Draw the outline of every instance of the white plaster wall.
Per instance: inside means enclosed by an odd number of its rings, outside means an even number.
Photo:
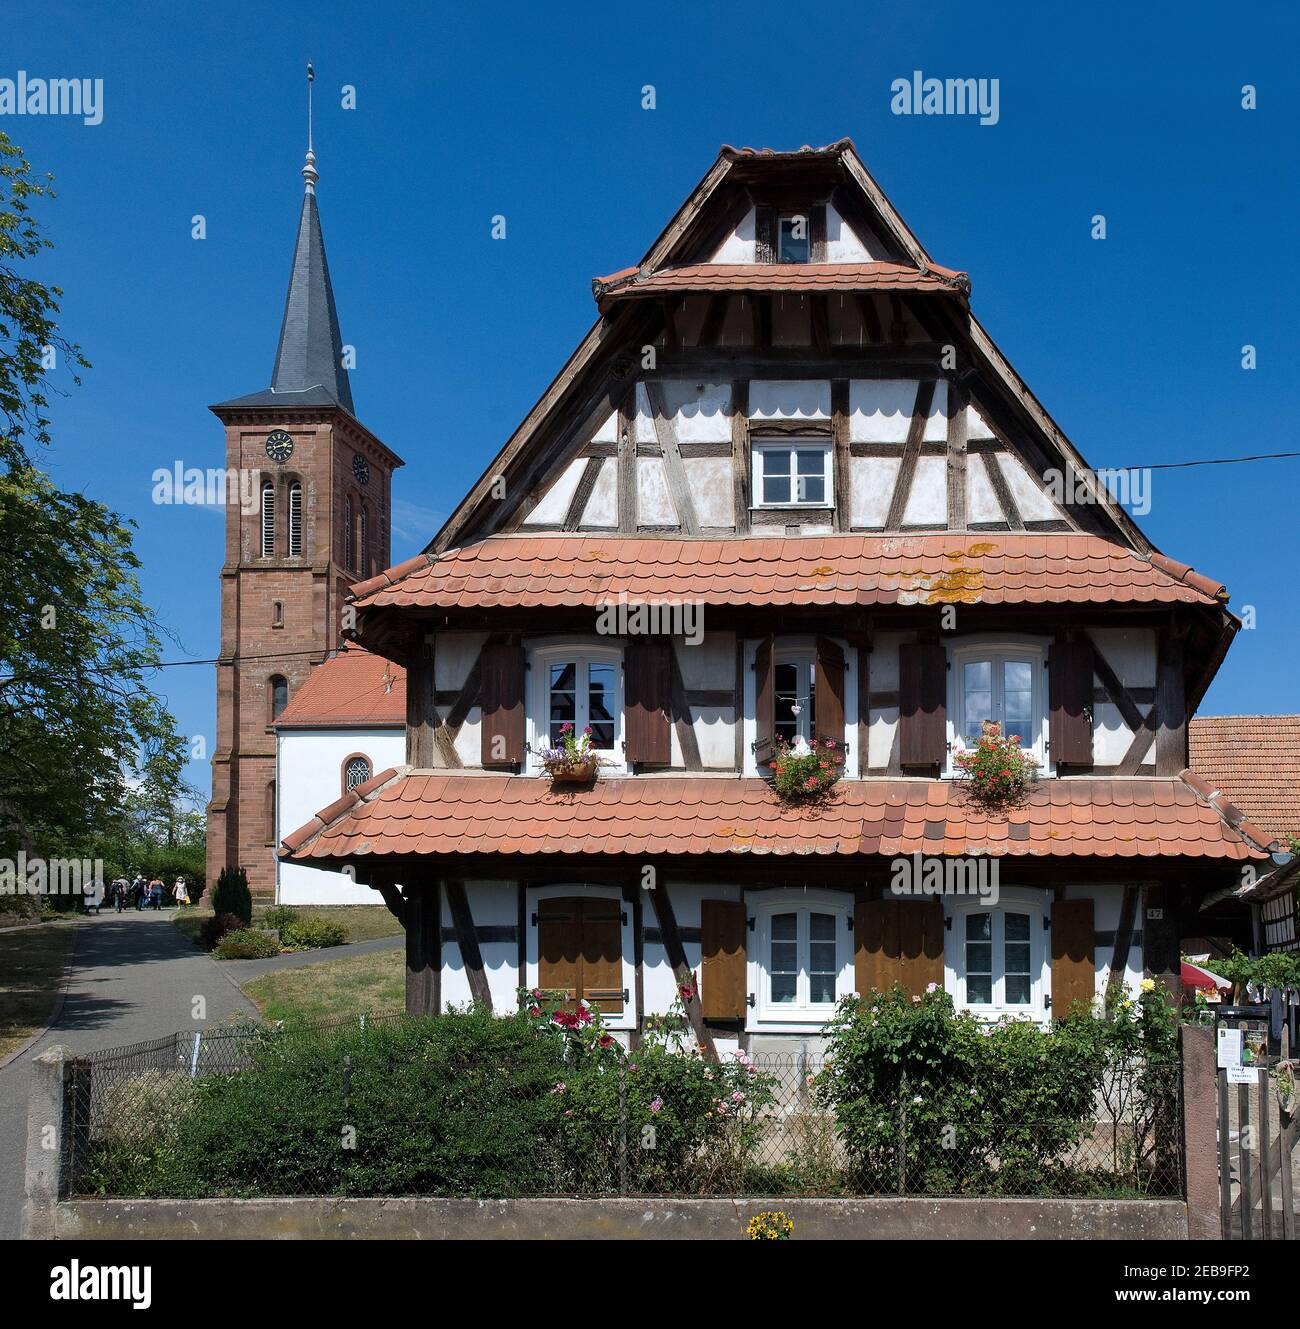
[[[972,522],[987,522],[1004,521],[1005,517],[987,472],[985,459],[981,454],[970,453],[967,459],[967,488],[968,520]]]
[[[493,1010],[501,1015],[517,1010],[517,990],[520,985],[517,941],[480,942],[480,948],[488,978]],[[506,881],[475,881],[467,884],[468,903],[476,927],[497,926],[518,927],[517,891],[515,883]],[[463,1005],[472,999],[459,944],[453,940],[443,941],[442,1001],[444,1005]],[[442,927],[452,927],[450,911],[444,899],[442,907]]]
[[[708,261],[723,264],[752,264],[757,261],[756,246],[756,211],[751,207],[732,232],[728,234]]]
[[[884,255],[874,253],[831,204],[827,203],[825,210],[826,216],[826,261],[833,263],[861,263],[879,261]]]
[[[342,762],[358,752],[370,758],[373,775],[405,762],[405,734],[403,728],[338,728],[285,731],[277,736],[276,841],[309,822],[316,813],[342,797]],[[277,861],[277,902],[290,905],[327,904],[380,904],[378,893],[363,885],[358,885],[342,873]]]
[[[698,521],[703,526],[732,527],[735,523],[733,466],[730,457],[718,458],[689,458],[683,458],[683,465]]]
[[[636,414],[634,424],[635,441],[639,443],[657,443],[657,437],[645,382],[637,382],[635,389],[635,406]]]
[[[1106,660],[1124,685],[1131,688],[1155,687],[1157,666],[1157,642],[1154,628],[1092,628],[1090,633],[1097,649]],[[1108,701],[1093,704],[1093,759],[1097,765],[1116,765],[1126,756],[1133,735],[1114,704]],[[1137,702],[1138,710],[1144,715],[1150,711],[1151,703]],[[1153,744],[1143,765],[1155,762]]]
[[[854,526],[881,527],[885,525],[902,458],[892,457],[851,457],[849,462],[851,490],[851,522]]]
[[[912,380],[879,379],[875,380],[851,380],[849,390],[849,439],[854,442],[884,442],[903,443],[906,439],[915,405],[918,383]]]
[[[693,647],[678,637],[675,646],[684,688],[687,692],[698,689],[733,690],[735,685],[735,633],[706,631],[702,642]],[[735,708],[728,706],[692,706],[691,710],[692,724],[702,763],[706,769],[734,770]],[[674,767],[685,767],[675,725],[671,731],[671,762]]]
[[[612,412],[592,436],[593,442],[614,443],[618,442],[618,419],[617,412]]]
[[[869,686],[872,693],[897,691],[899,687],[899,646],[902,641],[912,637],[896,633],[879,633],[869,657]],[[897,705],[879,707],[872,705],[869,716],[868,768],[882,769],[888,766],[899,722],[899,709]]]
[[[967,434],[968,440],[993,439],[995,435],[978,408],[974,404],[967,407]]]
[[[655,457],[639,457],[637,461],[638,501],[638,522],[642,525],[677,525],[678,519],[668,488],[663,458]]]
[[[563,521],[586,464],[586,458],[575,457],[551,485],[540,500],[523,521],[522,525],[552,524]]]
[[[617,466],[615,458],[606,458],[602,461],[596,482],[581,517],[581,524],[589,526],[616,527],[618,523]]]
[[[944,525],[947,520],[947,470],[945,457],[922,456],[918,459],[912,484],[904,511],[903,520],[904,525]]]
[[[730,407],[732,390],[730,382],[697,383],[690,380],[665,380],[661,388],[665,414],[671,418],[677,442],[729,442],[731,435]]]
[[[1034,480],[1021,460],[1010,454],[1003,453],[996,456],[995,461],[1001,468],[1020,514],[1025,520],[1051,520],[1062,515],[1055,505]]]
[[[750,384],[749,413],[751,419],[808,419],[829,420],[831,415],[831,386],[828,380],[755,380]]]

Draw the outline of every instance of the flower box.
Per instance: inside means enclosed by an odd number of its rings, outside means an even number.
[[[564,767],[554,767],[548,772],[553,783],[564,784],[584,784],[592,782],[596,777],[600,763],[595,758],[582,764]]]

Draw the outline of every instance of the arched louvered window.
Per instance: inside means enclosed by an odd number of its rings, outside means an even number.
[[[261,493],[261,557],[273,557],[275,552],[275,494],[273,481],[267,480],[263,482]]]
[[[291,483],[289,491],[289,514],[288,553],[292,558],[302,555],[302,483],[296,480]]]
[[[355,570],[354,557],[355,553],[354,513],[352,498],[348,497],[345,501],[344,514],[344,566],[351,571]]]
[[[346,759],[343,770],[343,788],[345,793],[350,791],[369,780],[372,776],[372,767],[369,759],[362,755],[357,755]]]
[[[271,721],[277,720],[288,704],[288,682],[283,676],[275,675],[270,680],[271,706]]]
[[[368,575],[370,570],[369,557],[369,515],[367,506],[363,504],[360,510],[359,519],[359,559],[358,570],[363,575]]]

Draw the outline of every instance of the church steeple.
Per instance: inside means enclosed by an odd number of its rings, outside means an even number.
[[[302,400],[300,394],[311,394],[315,405],[320,394],[353,413],[353,404],[347,371],[343,366],[343,348],[322,234],[316,196],[317,172],[314,153],[309,147],[303,171],[305,189],[290,280],[270,391],[278,398]]]

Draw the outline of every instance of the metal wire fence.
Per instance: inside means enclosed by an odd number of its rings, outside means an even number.
[[[566,1062],[555,1041],[531,1037],[476,1051],[462,1032],[394,1013],[280,1028],[249,1025],[182,1035],[100,1053],[70,1063],[65,1082],[64,1193],[140,1197],[367,1195],[830,1195],[1173,1196],[1182,1194],[1181,1072],[1177,1064],[1136,1060],[1108,1066],[1060,1115],[1028,1119],[1010,1109],[1005,1084],[962,1083],[960,1096],[941,1087],[920,1092],[903,1077],[886,1093],[846,1098],[822,1056],[733,1053],[717,1065],[682,1052],[630,1052],[581,1064]]]

